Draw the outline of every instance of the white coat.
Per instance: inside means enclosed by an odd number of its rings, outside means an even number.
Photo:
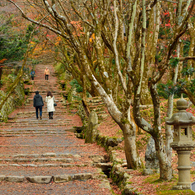
[[[53,95],[53,97],[49,96],[46,96],[46,100],[45,100],[47,104],[47,112],[54,112],[55,111],[54,102],[55,100]]]

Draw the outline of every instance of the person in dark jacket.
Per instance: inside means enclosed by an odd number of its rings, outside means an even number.
[[[39,118],[38,115],[38,109],[40,112],[40,119],[42,119],[42,106],[44,106],[43,100],[41,94],[40,96],[39,91],[34,92],[36,93],[36,94],[33,99],[33,106],[35,107],[36,111],[36,118],[38,119]]]
[[[33,81],[35,76],[35,71],[32,69],[30,74],[32,79]]]

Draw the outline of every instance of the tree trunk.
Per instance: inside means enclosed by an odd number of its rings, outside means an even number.
[[[182,92],[186,94],[191,102],[193,103],[194,106],[195,104],[195,97],[193,93],[187,88],[189,87],[184,87],[182,90]]]
[[[172,155],[172,148],[170,147],[170,143],[173,142],[173,137],[172,128],[171,126],[166,124],[165,126],[166,140],[166,146],[165,144],[167,156],[170,161],[171,161]],[[167,114],[167,118],[170,118],[172,116],[173,110],[173,96],[175,95],[170,95],[168,99],[168,107]]]
[[[3,69],[0,65],[0,90],[2,86],[1,80],[3,71]]]
[[[171,126],[166,124],[166,129],[165,127],[166,135],[166,150],[167,156],[169,161],[171,162],[172,154],[172,148],[170,147],[170,143],[173,142],[173,135],[172,131]],[[173,112],[173,104],[174,94],[170,94],[168,100],[168,104],[167,117],[170,118],[172,116]],[[179,65],[181,66],[180,62],[175,68],[174,73],[173,78],[172,80],[174,85],[176,85],[178,77],[179,69]],[[181,50],[180,46],[182,45],[178,44],[177,47],[177,56],[179,59],[180,53],[180,48]]]
[[[86,75],[83,75],[83,99],[86,103],[86,95],[87,97],[86,92],[87,94],[86,85]]]
[[[141,104],[143,105],[147,105],[152,104],[152,101],[150,93],[148,89],[148,81],[147,83],[148,79],[149,78],[145,77],[147,79],[143,79],[141,93]]]
[[[155,145],[157,153],[158,159],[159,159],[160,173],[160,179],[167,180],[171,180],[173,176],[172,166],[171,162],[167,157],[166,151],[165,151],[163,147],[164,147],[163,140],[162,136],[161,135],[159,139],[158,139],[154,137],[153,138],[155,141]]]
[[[141,161],[137,152],[136,141],[136,128],[135,123],[134,125],[132,121],[132,124],[127,124],[123,125],[122,130],[123,130],[124,138],[124,147],[127,163],[127,168],[130,169],[135,169],[141,166]]]
[[[161,129],[161,119],[160,106],[160,102],[157,91],[156,86],[156,84],[152,85],[151,84],[150,90],[153,102],[154,108],[154,121],[153,130],[151,133],[155,142],[155,146],[157,154],[159,160],[160,174],[160,178],[164,180],[170,180],[172,177],[172,172],[171,159],[169,159],[167,155],[165,146]]]

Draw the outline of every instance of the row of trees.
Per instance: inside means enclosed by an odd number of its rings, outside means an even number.
[[[0,89],[4,91],[6,95],[2,98],[1,96],[0,111],[7,100],[14,91],[18,84],[22,80],[24,75],[29,74],[29,65],[27,68],[27,64],[31,63],[31,65],[33,64],[32,57],[37,50],[40,37],[37,32],[39,32],[35,29],[35,25],[21,18],[17,12],[17,9],[13,7],[8,7],[6,1],[2,0],[0,4],[0,63]],[[10,77],[15,79],[9,79]]]
[[[125,151],[128,168],[136,168],[142,165],[136,147],[136,125],[148,133],[153,137],[160,164],[160,179],[172,179],[171,156],[171,151],[168,145],[172,139],[172,132],[170,128],[166,127],[166,140],[163,139],[161,126],[160,103],[159,96],[157,90],[157,84],[164,79],[165,83],[169,77],[175,86],[182,67],[193,68],[194,64],[191,60],[194,59],[194,6],[195,0],[160,1],[154,0],[81,0],[76,2],[69,0],[65,1],[57,0],[40,0],[42,1],[31,0],[22,2],[18,0],[6,0],[19,9],[23,18],[54,33],[59,38],[53,41],[58,48],[59,54],[58,59],[77,80],[84,90],[93,95],[100,95],[112,117],[122,130],[124,135]],[[154,121],[147,122],[142,116],[140,112],[141,104],[146,104],[152,102],[154,109]],[[173,108],[173,92],[169,96],[168,112],[167,116],[171,117]],[[189,40],[190,44],[189,52],[184,54],[185,40]],[[184,93],[189,93],[193,97],[192,93],[186,88],[187,82],[181,86]],[[186,60],[190,60],[186,63],[179,63]]]

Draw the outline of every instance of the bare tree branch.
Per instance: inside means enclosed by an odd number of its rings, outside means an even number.
[[[13,5],[17,7],[17,8],[21,13],[23,18],[24,18],[33,23],[48,29],[49,30],[50,30],[55,33],[67,39],[68,41],[69,39],[69,37],[60,31],[49,26],[45,24],[43,24],[28,17],[27,16],[23,11],[15,2],[11,0],[6,0],[8,1],[13,4]]]
[[[165,0],[158,0],[158,2],[164,1],[167,2],[179,4],[178,3],[177,1]]]
[[[189,56],[185,57],[181,57],[179,59],[178,57],[179,61],[191,60],[195,60],[195,56]]]
[[[117,13],[118,8],[116,6],[116,0],[114,0],[114,7],[115,23],[115,29],[114,40],[113,44],[115,56],[115,61],[119,77],[120,78],[123,89],[125,92],[126,94],[127,90],[127,87],[122,75],[120,67],[118,54],[117,45],[116,47],[117,43],[117,40],[119,24]]]
[[[71,0],[71,5],[74,11],[81,20],[89,26],[93,28],[94,29],[95,28],[94,25],[85,20],[77,10],[74,5],[72,1]]]

